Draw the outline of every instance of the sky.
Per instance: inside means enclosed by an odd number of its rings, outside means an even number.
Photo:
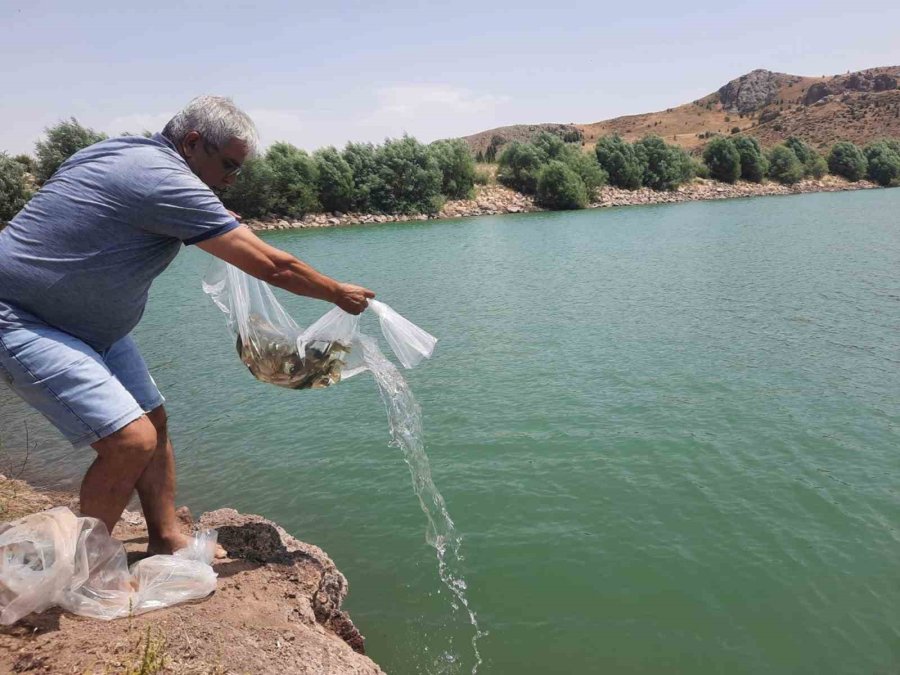
[[[408,133],[426,142],[516,123],[587,122],[664,109],[701,97],[755,67],[801,75],[829,75],[876,66],[900,65],[900,2],[758,0],[752,3],[692,2],[474,2],[228,2],[156,0],[152,2],[43,2],[39,0],[0,0],[0,152],[30,153],[46,127],[73,116],[84,125],[109,134],[160,130],[167,120],[195,95],[228,95],[257,122],[263,146],[283,139],[308,150],[355,141],[379,142]]]

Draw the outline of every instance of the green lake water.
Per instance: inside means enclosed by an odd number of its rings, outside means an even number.
[[[869,191],[270,233],[265,239],[341,279],[368,285],[396,310],[440,339],[434,357],[405,375],[423,411],[424,440],[434,478],[461,537],[467,596],[483,630],[480,673],[889,673],[900,667],[900,190]],[[373,380],[364,374],[325,391],[286,391],[254,381],[239,362],[222,316],[199,288],[209,257],[191,248],[157,281],[137,339],[166,398],[179,464],[179,500],[197,512],[227,506],[273,519],[299,538],[321,546],[350,580],[346,609],[367,639],[368,653],[389,673],[471,672],[471,628],[450,607],[401,454],[389,445],[387,420]],[[0,391],[0,431],[12,459],[20,455],[26,419],[34,447],[24,473],[37,484],[74,487],[91,454],[73,450],[5,391]],[[279,294],[301,324],[319,317],[329,305]],[[378,336],[377,321],[368,316],[363,329]],[[448,650],[460,659],[449,666],[439,656]]]

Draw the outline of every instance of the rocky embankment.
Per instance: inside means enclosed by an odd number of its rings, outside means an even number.
[[[828,192],[878,188],[876,184],[866,181],[851,182],[841,178],[829,175],[819,179],[805,180],[790,186],[769,182],[759,184],[740,181],[733,185],[699,178],[670,192],[647,189],[627,190],[607,186],[599,189],[589,208],[644,205],[651,204],[795,194],[815,192]],[[257,231],[403,222],[528,212],[543,210],[535,205],[533,198],[501,186],[476,186],[476,197],[471,200],[448,201],[438,213],[432,216],[422,214],[414,215],[367,214],[350,213],[310,214],[299,220],[272,218],[246,221],[251,228]]]
[[[348,590],[347,581],[323,550],[297,540],[270,520],[225,509],[203,514],[196,523],[184,507],[178,511],[185,531],[213,527],[229,557],[213,562],[218,578],[216,592],[204,599],[133,617],[105,622],[74,616],[56,608],[30,615],[11,626],[0,627],[0,673],[175,673],[188,675],[285,673],[377,675],[384,672],[364,654],[364,639],[341,607]],[[71,495],[43,494],[31,490],[25,483],[0,478],[0,519],[8,520],[58,504],[77,509],[77,498]],[[132,563],[146,547],[146,528],[141,514],[127,511],[112,533],[126,545]]]

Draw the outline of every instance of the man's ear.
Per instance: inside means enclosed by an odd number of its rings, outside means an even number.
[[[194,156],[199,150],[202,138],[198,131],[191,131],[182,139],[182,152],[186,159]]]

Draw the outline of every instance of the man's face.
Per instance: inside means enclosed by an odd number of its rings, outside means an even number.
[[[208,186],[212,188],[225,188],[233,184],[248,154],[248,148],[246,144],[236,139],[230,139],[223,147],[219,147],[205,141],[198,132],[192,131],[186,135],[181,145],[181,152],[193,172]]]

